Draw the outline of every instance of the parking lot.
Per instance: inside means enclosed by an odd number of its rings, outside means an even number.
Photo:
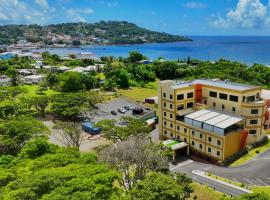
[[[122,98],[120,98],[104,103],[98,104],[98,109],[96,109],[87,114],[87,118],[89,118],[91,122],[95,123],[106,119],[112,120],[113,119],[119,121],[121,117],[139,117],[138,115],[134,115],[132,114],[132,110],[126,111],[128,112],[122,113],[118,112],[118,109],[120,109],[124,107],[125,106],[130,106],[134,108],[138,108],[143,109],[144,113],[145,114],[150,112],[151,110],[143,106],[132,102]],[[115,111],[117,114],[115,115],[111,114],[111,111]]]

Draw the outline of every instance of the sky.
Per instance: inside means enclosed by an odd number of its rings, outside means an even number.
[[[102,20],[122,20],[134,23],[142,27],[157,31],[166,32],[173,34],[189,36],[196,35],[270,35],[270,0],[0,0],[0,25],[9,24],[39,24],[43,25],[67,22],[86,22],[90,23]]]

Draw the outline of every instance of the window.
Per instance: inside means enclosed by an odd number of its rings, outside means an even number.
[[[232,107],[232,112],[235,112],[236,110],[236,108],[234,107]]]
[[[177,130],[180,130],[180,126],[177,126]]]
[[[192,130],[192,135],[194,136],[195,135],[195,131]]]
[[[184,94],[178,94],[177,96],[177,100],[183,100],[184,98]]]
[[[183,110],[184,109],[184,105],[182,104],[178,105],[177,108],[178,112],[179,110]]]
[[[170,99],[173,99],[173,97],[174,96],[170,95]]]
[[[208,137],[208,142],[212,142],[212,138],[210,137]]]
[[[171,133],[170,136],[173,137],[173,133]]]
[[[166,129],[164,132],[165,136],[167,133]]]
[[[192,140],[192,146],[196,145],[195,144],[194,140],[193,142]]]
[[[171,105],[170,103],[170,109],[174,108],[173,107],[172,103]]]
[[[163,93],[163,97],[166,98],[166,93]]]
[[[247,97],[243,96],[242,101],[243,102],[245,102],[246,98]]]
[[[214,97],[217,98],[217,92],[210,91],[209,94],[210,97]]]
[[[187,98],[193,98],[193,92],[189,92],[191,93],[187,93]]]
[[[253,125],[258,123],[258,120],[250,120],[250,124],[254,124]]]
[[[180,136],[178,135],[177,134],[177,139],[180,140]]]
[[[203,135],[201,133],[200,136],[201,140],[203,137]]]
[[[255,130],[249,130],[249,134],[251,135],[255,135],[257,131]]]
[[[238,102],[238,96],[230,95],[230,101],[237,102]]]
[[[207,100],[204,100],[204,104],[207,104]]]
[[[222,105],[222,109],[224,110],[225,109],[225,105],[223,103]]]
[[[259,112],[259,110],[257,109],[251,109],[251,114],[258,114]]]
[[[187,129],[185,128],[184,127],[184,132],[187,133]]]
[[[164,116],[166,116],[166,112],[164,112]]]
[[[247,102],[254,102],[255,100],[255,96],[248,96],[247,98]]]
[[[166,107],[166,103],[164,102],[163,106]]]
[[[221,93],[220,92],[219,97],[220,99],[227,100],[228,96],[227,94]]]
[[[221,141],[219,140],[217,140],[217,145],[221,146],[219,145],[221,145]]]
[[[171,120],[173,117],[173,115],[171,113],[170,116]]]
[[[217,151],[217,156],[220,156],[220,151]]]
[[[173,124],[171,122],[170,127],[173,128]]]
[[[164,126],[168,125],[167,124],[166,120],[165,122],[164,120]]]
[[[192,108],[193,106],[193,102],[189,102],[191,103],[187,103],[187,108]]]
[[[199,148],[202,149],[202,144],[201,145],[200,143]]]
[[[211,153],[211,149],[212,148],[208,147],[208,152]]]
[[[184,142],[187,142],[187,138],[184,138]]]
[[[213,106],[214,107],[216,107],[216,103],[214,101]]]

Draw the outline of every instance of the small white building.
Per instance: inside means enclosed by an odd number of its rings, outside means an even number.
[[[11,78],[7,77],[9,76],[3,75],[1,76],[0,77],[0,86],[7,86],[11,85]]]
[[[27,84],[38,84],[45,79],[45,75],[32,75],[24,77],[24,83]]]
[[[83,67],[76,67],[67,71],[72,72],[85,73],[92,71],[88,69]]]
[[[32,71],[31,71],[27,69],[20,69],[19,68],[18,73],[23,76],[28,76],[33,74]]]
[[[66,71],[70,70],[70,68],[66,66],[62,66],[58,68],[58,71],[62,72],[66,72]]]
[[[56,72],[58,68],[56,66],[52,66],[46,65],[47,66],[42,66],[42,69],[49,72]]]

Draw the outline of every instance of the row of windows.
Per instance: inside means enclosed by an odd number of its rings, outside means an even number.
[[[238,96],[233,95],[229,95],[229,100],[234,102],[238,102]],[[219,93],[219,99],[228,100],[228,95],[223,93]],[[209,96],[212,97],[217,98],[218,96],[217,92],[209,91]]]
[[[181,104],[177,106],[177,110],[180,111],[180,110],[184,110],[184,104]],[[188,104],[187,102],[187,108],[191,108],[195,105],[194,104],[193,102],[189,102]],[[167,105],[165,101],[163,104],[163,106],[166,108]],[[170,104],[170,109],[173,109],[173,104]]]
[[[208,147],[208,153],[211,153],[212,151],[211,147]],[[195,146],[195,142],[193,140],[191,143],[192,146]],[[199,144],[199,148],[202,149],[203,147],[203,145],[201,144]],[[217,151],[216,154],[218,156],[220,156],[220,151]]]
[[[166,98],[166,93],[163,93],[163,98]],[[170,99],[173,99],[173,95],[170,94]]]
[[[179,100],[183,100],[184,98],[184,94],[178,94],[177,97],[178,102]],[[187,99],[193,98],[194,94],[193,92],[189,92],[191,93],[187,93]]]
[[[236,108],[234,107],[232,107],[232,112],[236,112]],[[223,110],[225,109],[225,105],[223,103],[222,106],[221,106]],[[216,103],[214,101],[213,103],[213,107],[216,107]]]

